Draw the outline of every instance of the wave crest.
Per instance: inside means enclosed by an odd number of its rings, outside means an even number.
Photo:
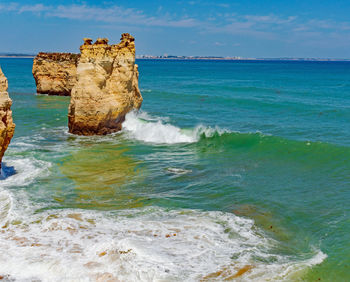
[[[129,134],[129,135],[137,140],[149,143],[162,144],[193,143],[199,141],[201,137],[213,137],[216,133],[220,135],[229,131],[217,127],[213,128],[200,125],[193,129],[182,129],[171,124],[167,123],[168,119],[153,117],[144,112],[139,113],[131,112],[126,115],[123,125],[123,131]]]

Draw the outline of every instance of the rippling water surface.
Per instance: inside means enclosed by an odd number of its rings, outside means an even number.
[[[139,61],[140,85],[144,101],[141,112],[128,114],[122,132],[107,136],[81,137],[67,134],[67,110],[70,98],[35,95],[35,84],[31,74],[32,59],[0,59],[0,64],[9,81],[16,132],[4,159],[3,176],[0,182],[0,276],[21,281],[102,281],[113,277],[123,281],[220,281],[226,279],[269,281],[346,281],[350,276],[350,216],[350,62],[278,62],[166,61]]]

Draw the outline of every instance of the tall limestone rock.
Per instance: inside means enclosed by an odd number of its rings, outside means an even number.
[[[81,54],[77,68],[77,82],[73,88],[71,94],[71,98],[68,115],[68,124],[70,133],[81,135],[103,135],[119,131],[127,113],[133,109],[140,109],[143,100],[138,86],[138,68],[135,62],[135,48],[134,39],[129,33],[124,33],[121,38],[121,42],[116,45],[108,45],[108,39],[98,39],[93,45],[91,39],[85,38],[84,43],[80,48]]]
[[[76,76],[77,66],[80,55],[76,54],[68,53],[47,53],[41,52],[34,58],[32,72],[36,83],[37,89],[37,93],[42,94],[56,95],[65,96],[69,96],[74,85],[75,85],[77,78]]]
[[[1,164],[2,158],[14,134],[15,124],[13,123],[11,107],[13,101],[9,97],[7,90],[8,90],[8,82],[0,67],[0,170],[1,168]]]

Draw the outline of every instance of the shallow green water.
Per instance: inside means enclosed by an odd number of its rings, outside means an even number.
[[[0,181],[0,221],[4,227],[0,236],[0,249],[9,250],[8,254],[0,254],[0,274],[22,279],[60,280],[64,271],[66,280],[94,280],[98,274],[108,272],[123,280],[194,280],[231,278],[247,265],[249,269],[236,279],[250,280],[345,281],[350,277],[350,219],[349,215],[350,185],[350,63],[323,62],[267,62],[139,61],[140,85],[144,101],[141,112],[128,114],[122,133],[100,137],[77,137],[67,133],[67,112],[69,97],[34,96],[35,85],[31,75],[31,59],[0,59],[1,67],[9,80],[16,131],[4,161],[6,178]]]

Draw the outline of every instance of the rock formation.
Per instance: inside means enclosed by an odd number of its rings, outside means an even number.
[[[127,113],[133,109],[140,109],[142,102],[142,97],[138,87],[138,68],[135,62],[135,48],[134,39],[131,35],[124,33],[121,38],[121,42],[116,45],[108,45],[108,39],[100,38],[92,45],[92,39],[84,38],[84,44],[80,47],[81,53],[77,68],[77,82],[73,88],[71,94],[71,98],[68,115],[68,120],[69,132],[80,135],[103,135],[121,130],[121,125],[124,120]]]
[[[15,125],[13,122],[11,109],[12,101],[9,97],[7,90],[8,88],[8,82],[0,67],[0,170],[1,168],[1,164],[2,158],[12,138],[14,133]]]
[[[37,93],[42,94],[57,95],[66,96],[70,95],[71,91],[77,80],[76,75],[77,66],[80,55],[76,54],[66,53],[46,53],[40,52],[34,59],[32,72],[36,83],[37,89]]]

